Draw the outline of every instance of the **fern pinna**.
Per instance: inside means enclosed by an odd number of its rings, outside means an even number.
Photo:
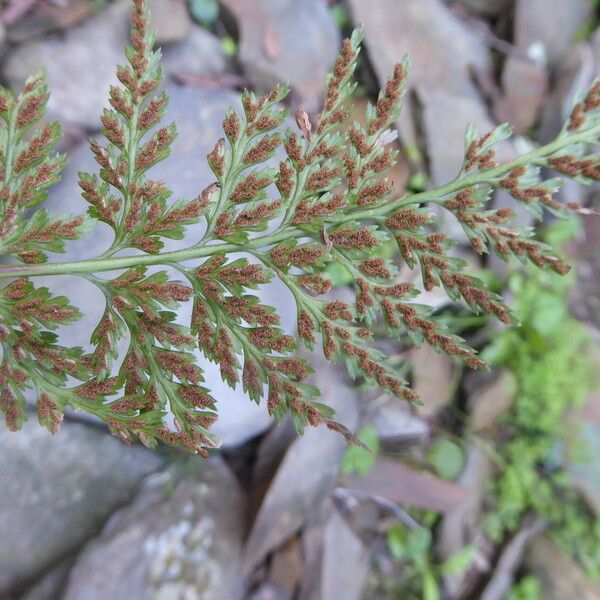
[[[65,157],[52,152],[61,134],[58,123],[40,124],[48,94],[43,73],[30,78],[19,96],[0,90],[1,139],[0,253],[10,258],[0,268],[0,344],[0,405],[9,428],[17,430],[26,417],[25,389],[35,388],[39,422],[55,433],[68,406],[97,415],[122,439],[154,446],[158,440],[205,454],[219,443],[209,431],[217,416],[211,391],[203,386],[203,371],[191,352],[198,346],[207,360],[218,363],[223,379],[232,386],[241,382],[250,399],[258,402],[266,395],[269,412],[278,419],[289,411],[298,429],[320,423],[353,439],[318,398],[318,390],[307,382],[311,365],[296,355],[298,342],[310,348],[319,343],[328,361],[344,360],[350,373],[406,401],[419,402],[416,394],[373,344],[372,323],[381,318],[392,336],[409,336],[414,344],[426,343],[479,369],[485,364],[463,340],[445,330],[429,307],[416,302],[416,287],[400,279],[394,260],[379,257],[375,248],[395,241],[402,263],[420,271],[426,291],[441,285],[452,300],[463,301],[476,313],[490,313],[507,324],[512,318],[500,298],[464,270],[465,263],[451,255],[451,240],[433,229],[432,204],[447,209],[459,220],[477,253],[492,251],[507,260],[510,254],[563,274],[568,268],[530,230],[511,227],[512,211],[487,206],[492,190],[503,189],[540,219],[544,209],[560,215],[567,209],[552,197],[561,181],[539,179],[545,166],[586,183],[600,177],[600,159],[585,152],[600,136],[600,82],[578,97],[568,122],[555,140],[508,163],[495,163],[494,146],[511,135],[505,124],[482,136],[468,129],[464,163],[455,180],[439,188],[411,195],[395,193],[385,175],[397,159],[389,129],[398,118],[409,69],[408,59],[398,64],[375,104],[368,107],[365,127],[350,123],[346,105],[355,88],[353,81],[362,35],[359,29],[345,42],[328,79],[323,112],[313,121],[303,110],[296,113],[297,128],[281,130],[289,114],[281,104],[289,90],[282,84],[262,98],[247,90],[242,97],[243,115],[230,110],[223,121],[224,136],[206,157],[216,180],[192,200],[172,202],[167,184],[149,178],[150,167],[167,157],[176,134],[175,124],[161,124],[169,100],[161,86],[160,61],[144,0],[133,0],[132,46],[126,49],[127,65],[116,68],[120,85],[112,88],[102,119],[105,144],[90,143],[100,174],[80,174],[80,186],[89,207],[87,216],[52,216],[40,206],[65,164]],[[35,283],[35,276],[76,274],[98,285],[107,300],[103,315],[91,336],[91,351],[63,346],[53,330],[80,317],[78,309]],[[98,258],[73,262],[47,262],[47,255],[62,252],[65,243],[89,232],[98,219],[115,230],[112,245]],[[253,292],[275,277],[288,286],[297,306],[297,340],[282,332],[276,310],[263,304]],[[341,264],[353,277],[356,301],[349,303],[326,296],[332,286],[326,270],[331,262]],[[202,240],[182,250],[162,252],[163,238],[182,239],[185,228],[204,222]],[[175,324],[175,309],[183,302],[194,303],[190,326]],[[165,271],[147,270],[158,264],[178,271],[179,280],[172,280]],[[120,357],[117,344],[123,337],[129,345]],[[275,168],[272,159],[277,151],[286,155]],[[277,200],[268,199],[267,189],[275,186]]]

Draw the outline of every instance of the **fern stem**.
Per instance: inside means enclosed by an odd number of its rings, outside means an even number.
[[[336,223],[374,219],[381,217],[408,204],[431,202],[440,202],[440,198],[480,184],[494,184],[511,171],[519,167],[537,163],[559,151],[563,148],[578,143],[589,143],[589,139],[600,137],[600,124],[586,130],[582,130],[576,134],[561,133],[554,141],[520,156],[511,162],[499,164],[495,167],[466,176],[461,172],[453,181],[434,189],[407,196],[403,196],[389,203],[377,207],[349,212],[343,216],[334,217]]]
[[[127,169],[127,182],[123,196],[123,205],[120,217],[118,232],[109,249],[104,253],[103,258],[113,256],[117,251],[121,249],[126,230],[124,226],[125,220],[131,208],[132,193],[131,192],[131,185],[135,178],[135,167],[137,156],[138,145],[140,141],[139,135],[137,130],[140,108],[136,102],[133,107],[133,113],[128,128],[127,153],[128,160]]]
[[[230,243],[224,243],[202,246],[193,246],[185,249],[157,254],[149,254],[118,257],[100,258],[68,262],[53,262],[31,265],[7,265],[0,268],[0,279],[5,278],[57,275],[74,275],[112,271],[141,266],[145,266],[177,264],[184,261],[207,257],[222,253],[243,252],[249,248],[257,248],[274,244],[293,237],[303,237],[306,233],[285,230],[272,235],[258,237],[242,245]]]
[[[73,275],[113,271],[132,267],[175,264],[185,261],[207,257],[220,253],[242,252],[272,245],[288,239],[307,237],[307,233],[299,229],[287,229],[276,233],[254,238],[245,244],[223,243],[195,246],[165,253],[115,257],[108,257],[68,262],[53,262],[31,265],[8,265],[0,267],[0,279],[24,277],[56,275]],[[406,205],[430,202],[440,202],[440,199],[461,190],[481,184],[494,184],[507,173],[520,166],[535,163],[559,151],[564,147],[580,142],[584,143],[600,135],[600,125],[572,134],[563,133],[554,141],[517,158],[513,161],[467,176],[460,174],[454,181],[434,189],[407,196],[402,196],[394,201],[377,207],[349,212],[344,216],[338,216],[330,218],[337,224],[349,221],[377,219]]]

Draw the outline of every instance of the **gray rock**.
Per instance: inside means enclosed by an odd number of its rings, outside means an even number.
[[[128,39],[130,1],[119,0],[92,18],[66,32],[63,37],[55,37],[28,42],[18,47],[7,57],[3,74],[13,88],[20,89],[26,78],[42,68],[46,67],[51,95],[48,105],[48,110],[51,116],[67,123],[93,129],[99,129],[101,112],[107,101],[109,86],[117,82],[115,74],[116,64],[124,62],[123,48]]]
[[[115,513],[99,537],[88,545],[72,569],[63,600],[130,600],[134,598],[211,600],[237,598],[240,585],[240,562],[244,514],[243,498],[235,479],[221,457],[215,456],[206,461],[190,463],[189,468],[178,470],[172,468],[147,480],[132,504]]]
[[[525,60],[518,56],[509,56],[506,60],[502,75],[502,84],[503,94],[494,105],[494,114],[499,122],[510,122],[517,133],[524,133],[537,122],[541,106],[547,97],[549,80],[549,73],[544,66]]]
[[[496,425],[498,421],[505,413],[509,411],[514,401],[515,385],[515,379],[511,372],[507,370],[503,370],[498,377],[470,395],[468,403],[471,414],[471,423],[474,431],[478,432],[492,426]]]
[[[531,63],[516,54],[506,58],[502,76],[503,96],[499,98],[494,107],[495,116],[501,121],[510,121],[521,134],[536,123],[540,108],[544,109],[540,138],[544,143],[553,139],[560,129],[570,110],[570,102],[574,91],[572,87],[574,82],[581,79],[582,70],[589,61],[589,48],[573,47],[577,32],[592,16],[592,6],[584,0],[577,0],[567,3],[554,0],[547,2],[540,0],[520,0],[516,5],[514,42],[518,49],[531,58]],[[552,92],[548,98],[549,73],[546,67],[546,62],[555,68]]]
[[[326,525],[324,533],[321,584],[321,598],[328,599],[360,600],[363,596],[363,591],[369,570],[369,563],[370,553],[356,536],[339,513],[334,511]]]
[[[269,580],[276,589],[286,594],[289,600],[292,600],[294,592],[301,580],[303,573],[303,566],[302,545],[299,536],[290,540],[274,554],[270,562],[269,571]]]
[[[261,497],[269,485],[288,448],[297,437],[297,435],[291,418],[288,414],[282,421],[275,423],[263,437],[256,451],[256,456],[252,475],[253,487],[252,494]]]
[[[587,43],[578,44],[569,49],[562,58],[560,64],[556,67],[554,75],[554,83],[551,93],[545,102],[539,133],[540,142],[547,143],[551,141],[557,136],[572,110],[575,95],[578,91],[589,87],[600,66],[600,34],[596,32],[591,45]]]
[[[584,422],[579,425],[575,441],[569,444],[570,448],[564,453],[568,456],[573,455],[567,466],[567,471],[572,484],[581,494],[595,511],[600,510],[600,462],[598,456],[600,424]]]
[[[418,348],[412,349],[410,353],[410,361],[412,368],[412,376],[413,388],[423,403],[423,406],[416,407],[416,413],[422,418],[431,418],[448,403],[452,400],[457,384],[453,361],[446,355],[436,352],[431,346],[424,344]]]
[[[447,560],[467,545],[479,541],[477,538],[484,537],[481,531],[482,527],[482,512],[486,485],[493,473],[493,467],[490,457],[480,445],[473,441],[469,441],[466,456],[466,464],[457,481],[470,492],[469,496],[453,510],[444,515],[439,531],[437,542],[437,550],[442,560]],[[444,579],[444,586],[451,597],[459,597],[461,591],[467,580],[466,573],[448,574]]]
[[[300,589],[297,594],[297,600],[315,600],[321,598],[320,592],[322,569],[323,547],[326,519],[330,514],[332,509],[328,501],[323,506],[317,518],[313,519],[303,528],[302,535],[302,550],[304,558],[303,575],[300,585]]]
[[[566,2],[562,0],[519,0],[516,5],[514,38],[517,46],[528,52],[537,52],[534,45],[541,45],[546,58],[551,65],[560,61],[573,43],[578,32],[593,16],[593,5],[587,0],[570,0]]]
[[[23,594],[19,596],[19,600],[55,600],[60,597],[61,592],[66,582],[73,563],[73,558],[68,558],[63,561],[46,573],[33,585],[26,590]]]
[[[40,38],[49,34],[62,32],[80,23],[105,6],[101,4],[95,4],[93,0],[70,0],[67,2],[35,3],[35,7],[32,2],[11,2],[8,10],[3,11],[3,21],[6,28],[7,40],[12,44],[18,44],[36,38]]]
[[[294,441],[288,450],[266,495],[255,521],[245,549],[243,567],[244,574],[249,575],[264,558],[303,526],[318,510],[321,504],[331,490],[338,473],[340,461],[347,445],[342,436],[323,427],[307,429],[303,435]],[[313,360],[316,371],[312,381],[321,391],[325,402],[336,410],[336,419],[352,430],[357,426],[357,392],[340,370],[326,363]]]
[[[423,106],[423,123],[430,160],[430,170],[432,181],[437,186],[451,181],[458,173],[464,159],[464,141],[466,129],[469,123],[473,124],[481,135],[491,130],[496,124],[489,118],[487,110],[480,98],[472,95],[450,95],[443,85],[432,87],[418,87],[418,93]],[[498,146],[497,154],[498,160],[507,160],[514,154],[510,144],[505,143]]]
[[[206,77],[218,77],[230,67],[230,61],[223,53],[219,39],[214,35],[201,27],[192,24],[189,31],[183,40],[177,43],[167,45],[162,48],[163,57],[162,64],[165,75],[170,76],[182,74]]]
[[[191,25],[191,21],[185,0],[149,0],[148,4],[151,14],[151,25],[156,34],[156,39],[158,44],[177,42],[185,38]]]
[[[379,456],[369,472],[364,475],[354,475],[346,476],[343,480],[343,486],[353,491],[374,496],[379,496],[403,506],[411,506],[440,512],[445,514],[451,512],[467,502],[471,493],[467,488],[454,482],[438,478],[432,474],[386,456]]]
[[[430,174],[433,185],[442,185],[454,179],[459,171],[464,159],[465,133],[468,123],[473,124],[481,135],[489,131],[497,125],[490,119],[486,108],[480,98],[476,96],[456,95],[448,94],[443,85],[438,87],[418,87],[417,92],[423,107],[422,120],[427,150],[430,160]],[[467,245],[468,241],[463,229],[454,216],[440,208],[433,208],[440,229],[448,233],[451,238]],[[503,142],[496,147],[496,157],[499,162],[510,160],[516,154],[511,142]],[[518,214],[525,213],[511,198],[509,204]],[[496,199],[504,192],[495,193]]]
[[[593,56],[595,69],[597,72],[600,65],[600,26],[595,31],[591,39],[591,43],[593,54]]]
[[[245,0],[224,0],[223,4],[236,18],[240,32],[239,58],[246,76],[253,86],[265,91],[280,82],[289,82],[297,96],[297,102],[311,112],[320,108],[319,101],[324,94],[325,76],[335,59],[340,43],[340,33],[325,3],[321,0],[259,0],[252,2]]]
[[[366,421],[374,427],[382,444],[391,450],[396,447],[412,442],[417,442],[428,436],[429,428],[425,420],[413,414],[408,404],[404,403],[393,397],[383,395],[372,401],[369,406]]]
[[[405,54],[409,54],[412,65],[410,82],[414,86],[422,84],[443,89],[449,94],[460,96],[474,96],[476,89],[469,77],[468,71],[470,67],[486,71],[490,66],[489,52],[480,37],[467,28],[464,23],[455,16],[441,0],[406,0],[400,3],[393,0],[380,0],[375,11],[370,0],[348,0],[355,22],[362,23],[369,55],[378,78],[381,84],[392,75],[394,66]]]
[[[453,4],[461,5],[477,13],[487,16],[495,16],[508,7],[510,0],[453,0]]]
[[[292,597],[288,591],[267,580],[255,591],[248,598],[248,600],[291,600]]]
[[[582,569],[565,555],[552,541],[545,537],[540,536],[531,543],[526,556],[525,564],[529,571],[541,581],[541,592],[540,597],[546,600],[571,600],[575,598],[579,600],[597,600],[600,596],[600,586],[592,584],[588,579]]]
[[[71,124],[81,125],[96,130],[100,127],[100,113],[107,100],[109,84],[117,82],[114,74],[116,66],[124,62],[123,46],[129,41],[129,12],[131,4],[129,0],[120,0],[112,6],[78,26],[69,28],[64,36],[28,42],[19,46],[9,55],[4,68],[4,74],[14,88],[19,88],[28,76],[41,67],[46,65],[52,96],[48,107],[52,115]],[[164,73],[168,76],[181,73],[211,77],[219,75],[230,65],[222,51],[219,39],[211,33],[189,21],[188,11],[184,0],[159,0],[151,3],[152,23],[156,30],[158,44],[162,46],[162,63]],[[2,46],[2,29],[0,29],[0,49]]]
[[[569,295],[569,308],[577,317],[590,323],[589,332],[596,339],[600,339],[600,298],[598,294],[598,282],[600,278],[600,219],[585,218],[583,222],[583,236],[572,245],[573,252],[578,258],[578,278]]]
[[[0,428],[0,449],[3,465],[0,477],[0,592],[5,591],[34,577],[77,548],[97,530],[111,513],[131,497],[142,478],[159,469],[163,460],[157,455],[138,447],[126,448],[112,436],[82,425],[65,423],[58,434],[54,437],[31,419],[20,433],[16,434]]]

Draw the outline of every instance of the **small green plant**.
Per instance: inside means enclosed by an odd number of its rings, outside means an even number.
[[[594,578],[600,577],[600,521],[593,515],[570,486],[561,453],[574,429],[565,424],[570,410],[581,406],[594,385],[593,366],[590,356],[591,342],[583,326],[568,313],[566,296],[570,285],[569,278],[555,277],[551,273],[528,269],[510,276],[510,287],[515,297],[514,308],[522,326],[501,331],[483,354],[492,363],[503,365],[515,374],[516,383],[514,407],[500,424],[509,440],[499,446],[499,472],[492,484],[495,506],[487,519],[488,529],[494,539],[500,539],[505,532],[517,530],[525,514],[535,513],[549,522],[549,533],[564,551],[579,560]],[[575,222],[565,221],[555,226],[548,235],[554,243],[560,244],[573,235]]]
[[[354,473],[358,475],[365,475],[370,472],[374,464],[380,449],[380,441],[376,431],[372,426],[364,426],[358,434],[358,440],[362,443],[359,445],[354,445],[347,448],[342,459],[341,468],[342,473],[349,475]]]
[[[402,598],[420,600],[440,600],[441,594],[439,587],[439,581],[442,576],[463,572],[469,568],[475,557],[475,547],[467,546],[444,562],[440,563],[434,558],[431,528],[425,526],[412,528],[402,525],[397,525],[390,528],[388,532],[388,547],[392,556],[403,563],[401,582],[396,582],[398,592]],[[432,525],[436,517],[435,513],[429,513],[424,520],[428,525]]]
[[[218,0],[189,0],[189,9],[191,14],[195,21],[205,26],[211,26],[219,17],[220,10]]]
[[[464,271],[466,263],[451,255],[452,243],[444,233],[432,231],[431,203],[445,208],[458,218],[477,252],[493,251],[506,260],[511,253],[542,268],[565,273],[568,269],[549,247],[536,239],[532,231],[511,227],[512,210],[488,207],[491,191],[502,188],[541,219],[544,208],[560,215],[568,210],[552,197],[561,180],[540,180],[542,166],[587,182],[600,178],[600,160],[586,151],[600,136],[600,80],[577,98],[567,123],[555,140],[507,163],[495,162],[494,146],[512,134],[504,124],[483,136],[468,128],[464,164],[453,181],[436,189],[410,194],[395,193],[385,175],[397,159],[389,129],[399,117],[409,69],[407,58],[398,64],[375,103],[367,107],[366,127],[350,123],[346,104],[355,88],[353,78],[362,37],[359,29],[345,42],[328,79],[323,112],[312,122],[304,110],[296,113],[297,128],[280,131],[289,113],[281,104],[289,90],[282,84],[263,97],[247,91],[242,95],[243,115],[229,109],[222,124],[225,134],[206,158],[216,179],[193,199],[172,201],[168,185],[147,177],[150,169],[169,155],[177,127],[161,123],[169,100],[161,85],[160,61],[144,0],[133,0],[132,46],[126,49],[127,64],[117,67],[118,86],[113,86],[102,119],[105,143],[90,142],[100,173],[81,173],[80,185],[89,207],[87,216],[56,216],[39,207],[65,166],[65,157],[52,152],[61,135],[58,123],[41,123],[48,94],[43,72],[30,78],[19,96],[0,89],[0,252],[10,263],[0,266],[0,279],[7,284],[0,290],[0,407],[10,428],[18,430],[26,417],[25,390],[36,388],[38,422],[56,432],[68,405],[98,416],[123,440],[139,439],[152,448],[158,441],[204,453],[219,444],[209,430],[217,416],[211,391],[202,385],[204,373],[191,351],[199,348],[207,360],[218,363],[222,378],[233,387],[240,384],[254,402],[266,396],[269,411],[276,419],[290,412],[297,427],[322,424],[357,440],[334,419],[333,410],[318,401],[318,390],[307,382],[311,366],[296,354],[298,341],[312,349],[319,342],[328,361],[344,360],[350,373],[410,403],[419,399],[372,341],[372,323],[382,317],[391,336],[408,334],[414,344],[425,343],[476,368],[486,365],[462,339],[449,333],[426,306],[413,301],[418,292],[413,284],[399,280],[395,261],[374,255],[375,247],[395,243],[406,266],[420,270],[426,290],[442,286],[451,299],[510,323],[510,310],[482,282]],[[55,331],[80,317],[67,297],[55,297],[34,282],[41,276],[77,275],[95,284],[106,297],[105,312],[91,336],[89,349],[65,346]],[[69,262],[46,261],[71,241],[88,233],[99,220],[114,230],[114,242],[98,258]],[[283,333],[276,312],[252,293],[274,277],[289,288],[297,308],[298,339]],[[331,262],[340,263],[351,275],[357,295],[353,304],[321,297],[332,287],[326,271]],[[200,240],[181,250],[165,252],[163,238],[181,239],[188,227],[195,227]],[[189,326],[175,324],[176,307],[185,302],[194,304]],[[271,160],[282,145],[285,155],[275,167]],[[128,349],[120,356],[117,341],[128,339]],[[157,266],[177,270],[179,281]],[[277,190],[273,200],[267,190]]]
[[[331,6],[330,11],[333,18],[340,29],[347,29],[350,25],[350,20],[346,6],[344,4],[338,3]]]
[[[532,575],[526,575],[519,580],[512,588],[509,593],[507,600],[542,600],[540,581]]]
[[[600,2],[597,0],[588,0],[593,12],[586,21],[581,24],[575,34],[572,42],[583,42],[590,39],[596,30],[599,24],[598,15],[598,10],[600,7]]]
[[[463,468],[464,464],[464,457],[463,452],[460,446],[454,442],[446,438],[441,438],[433,444],[428,453],[428,459],[438,476],[449,480],[453,480],[459,475]]]

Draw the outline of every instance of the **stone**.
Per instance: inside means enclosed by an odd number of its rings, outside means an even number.
[[[541,592],[540,597],[546,600],[596,600],[600,597],[600,586],[592,584],[586,577],[582,569],[560,551],[554,543],[545,537],[539,537],[532,541],[529,547],[525,562],[527,568],[541,581]]]
[[[600,278],[600,218],[582,218],[582,235],[571,245],[570,252],[577,260],[578,270],[576,283],[570,291],[568,305],[573,314],[593,326],[589,328],[591,335],[600,341],[600,298],[597,291]]]
[[[174,142],[172,155],[149,172],[151,177],[166,181],[173,191],[173,198],[192,198],[215,180],[204,158],[222,135],[221,123],[228,106],[240,107],[239,97],[234,92],[223,90],[207,90],[195,87],[169,86],[168,91],[171,98],[165,121],[176,120],[180,136]],[[216,366],[198,354],[199,363],[205,370],[206,385],[213,391],[220,417],[213,429],[225,448],[240,445],[266,430],[271,422],[265,404],[258,406],[250,401],[239,385],[234,391],[223,382]],[[63,340],[72,345],[89,346],[89,336],[101,317],[104,306],[102,294],[90,282],[72,276],[39,278],[39,283],[48,286],[55,294],[68,294],[85,315],[83,319],[61,330]],[[51,213],[69,212],[79,214],[87,210],[87,203],[81,198],[78,180],[78,171],[98,172],[98,168],[87,147],[81,147],[71,154],[69,164],[61,182],[53,188],[46,205]],[[82,240],[68,243],[66,255],[60,260],[72,260],[99,256],[107,249],[113,238],[112,230],[100,222],[95,231]],[[277,307],[283,326],[289,334],[295,331],[296,310],[289,292],[281,282],[275,281],[256,291],[266,303]],[[188,228],[185,240],[169,240],[164,247],[171,250],[188,246],[200,239],[203,232],[203,225]],[[191,303],[182,305],[179,315],[179,322],[189,324],[191,313]]]
[[[9,432],[6,428],[0,428],[0,451],[3,466],[0,479],[0,593],[31,580],[72,552],[95,533],[113,511],[131,498],[143,477],[159,469],[163,462],[159,455],[137,446],[125,447],[115,438],[91,427],[65,422],[58,434],[54,437],[31,418],[18,433]]]
[[[151,14],[151,25],[156,35],[157,44],[166,44],[181,41],[187,34],[191,24],[191,21],[185,0],[148,0],[148,4]]]
[[[574,440],[570,442],[571,448],[564,453],[570,458],[567,465],[567,472],[574,488],[578,490],[595,511],[600,510],[600,461],[598,457],[600,429],[600,424],[596,422],[582,422],[577,424],[577,434]]]
[[[509,122],[517,133],[524,134],[537,122],[541,108],[546,98],[549,86],[549,73],[544,66],[525,60],[519,56],[509,56],[506,60],[502,74],[502,87],[503,93],[494,104],[494,115],[499,122]]]
[[[600,27],[598,27],[593,34],[590,41],[593,54],[593,58],[596,72],[600,64]]]
[[[275,474],[289,447],[298,436],[295,430],[290,414],[279,422],[275,422],[263,436],[255,452],[255,457],[252,472],[252,488],[249,495],[249,514],[254,518]]]
[[[259,510],[245,548],[243,570],[245,575],[249,575],[272,551],[280,546],[306,523],[318,510],[323,501],[332,490],[347,443],[341,435],[322,427],[306,429],[303,435],[297,438],[288,449]],[[323,401],[336,410],[336,419],[351,430],[355,430],[357,423],[357,392],[344,373],[315,356],[311,359],[316,372],[311,380],[322,392]]]
[[[254,590],[247,600],[292,600],[292,595],[286,590],[276,585],[269,581],[265,581],[255,592]]]
[[[22,8],[27,2],[12,2],[10,7],[15,9],[9,15],[5,9],[2,16],[4,24],[7,28],[7,38],[11,44],[17,44],[35,38],[39,38],[52,32],[65,30],[78,24],[98,10],[98,5],[94,6],[94,0],[70,0],[66,2],[35,3],[34,9],[22,14]],[[28,2],[31,7],[32,2]]]
[[[518,0],[515,13],[514,40],[516,45],[527,52],[537,52],[536,47],[541,45],[545,59],[552,65],[557,64],[568,51],[582,27],[593,18],[593,5],[587,0],[570,0],[566,2],[562,0]]]
[[[454,0],[453,4],[462,6],[479,14],[486,16],[494,16],[507,9],[509,4],[510,0]]]
[[[239,58],[248,81],[259,90],[266,91],[279,82],[289,82],[293,90],[295,103],[302,106],[310,112],[318,111],[324,92],[326,74],[333,64],[340,45],[340,33],[326,4],[321,0],[258,0],[251,2],[244,0],[225,0],[221,3],[235,17],[240,33]]]
[[[479,389],[470,394],[468,403],[471,414],[471,424],[474,431],[478,432],[496,425],[501,416],[508,412],[512,406],[514,400],[515,386],[515,382],[514,377],[511,372],[507,370],[503,370],[499,376]]]
[[[545,101],[538,137],[542,143],[549,143],[557,136],[570,114],[574,101],[575,96],[578,91],[589,87],[600,66],[600,35],[595,34],[592,45],[585,43],[578,44],[570,48],[562,57],[560,62],[555,69],[552,91]]]
[[[575,418],[594,425],[600,425],[600,390],[591,393],[584,404],[577,412]],[[593,350],[596,362],[600,357],[600,349]]]
[[[327,516],[331,514],[331,506],[328,500],[322,506],[318,514],[317,518],[311,519],[302,530],[302,551],[304,559],[303,570],[303,575],[297,596],[297,600],[313,600],[321,597],[320,592],[322,569],[324,535]]]
[[[66,582],[73,563],[73,558],[67,558],[54,567],[48,572],[43,575],[36,583],[29,587],[23,594],[19,596],[19,600],[55,600],[60,597],[61,592]]]
[[[338,511],[333,511],[325,527],[323,545],[323,550],[321,584],[321,598],[328,599],[360,600],[363,596],[363,591],[369,571],[370,561],[370,553],[352,531]]]
[[[167,45],[162,48],[162,65],[165,76],[189,75],[212,78],[216,78],[232,67],[230,61],[223,53],[220,41],[216,36],[199,26],[192,24],[186,36],[180,42]]]
[[[429,344],[424,344],[410,351],[410,360],[412,368],[413,382],[412,386],[424,405],[416,408],[416,412],[420,417],[431,418],[448,403],[451,401],[456,387],[456,379],[452,360],[447,355],[438,353]]]
[[[374,427],[380,441],[385,448],[392,450],[397,447],[411,443],[417,443],[427,437],[429,433],[429,427],[424,419],[412,413],[410,407],[405,403],[400,402],[397,398],[385,395],[381,395],[370,402],[366,422]]]
[[[465,134],[468,124],[474,125],[480,135],[492,130],[496,125],[490,118],[486,107],[480,97],[456,96],[447,94],[443,87],[418,87],[417,92],[423,107],[422,122],[429,159],[429,167],[432,184],[437,186],[445,184],[455,179],[464,161]],[[446,232],[448,236],[466,246],[471,246],[462,227],[455,217],[440,207],[433,207],[432,211],[436,216],[436,223],[439,229]],[[499,208],[498,203],[508,199],[508,205],[517,214],[517,219],[526,218],[528,223],[533,221],[533,217],[502,190],[497,190],[493,195],[494,206]],[[495,147],[497,162],[505,162],[515,158],[516,152],[511,142],[505,141]]]
[[[287,592],[291,598],[302,577],[302,548],[299,538],[293,538],[274,554],[272,558],[269,570],[269,580],[278,588]]]
[[[368,52],[380,84],[392,75],[394,66],[405,54],[409,54],[412,64],[410,82],[412,86],[425,85],[442,88],[451,96],[472,96],[477,92],[469,76],[469,68],[487,71],[490,66],[489,52],[479,36],[474,33],[439,0],[406,0],[400,3],[393,0],[380,0],[377,10],[373,10],[372,2],[368,0],[350,0],[349,4],[354,21],[362,23]]]
[[[465,467],[456,481],[470,492],[467,499],[445,514],[440,525],[437,541],[437,549],[441,559],[447,560],[469,544],[475,542],[481,534],[482,513],[487,483],[492,475],[493,467],[489,454],[475,441],[470,440],[467,446]],[[462,589],[466,582],[466,573],[456,573],[444,576],[444,585],[450,597],[460,597]]]
[[[444,85],[432,87],[420,85],[416,90],[423,105],[423,125],[427,147],[430,158],[430,173],[433,185],[441,185],[455,179],[464,161],[465,134],[468,123],[474,125],[481,136],[495,127],[495,123],[490,120],[487,109],[478,96],[448,94]],[[510,160],[515,154],[510,143],[505,142],[496,147],[496,156],[498,161]],[[454,218],[446,220],[453,222]],[[455,229],[460,229],[458,224]],[[447,213],[443,213],[445,219]]]
[[[459,484],[439,478],[425,471],[421,471],[399,461],[381,455],[375,462],[370,472],[362,476],[350,476],[344,479],[344,487],[371,495],[383,497],[396,503],[445,513],[451,512],[467,501],[470,494],[469,490]]]
[[[113,515],[97,539],[92,541],[79,556],[70,574],[63,600],[129,600],[137,598],[210,600],[224,598],[237,598],[241,592],[240,562],[244,520],[244,500],[236,480],[222,459],[216,455],[205,461],[190,461],[186,468],[172,467],[147,479],[132,503]]]
[[[123,48],[129,39],[129,19],[130,1],[119,0],[81,24],[65,32],[64,36],[41,39],[22,44],[9,54],[4,65],[3,74],[13,89],[20,90],[27,77],[44,67],[47,71],[48,83],[51,94],[48,104],[48,115],[65,123],[95,130],[100,128],[100,118],[103,107],[107,104],[109,85],[117,83],[115,72],[117,64],[124,62]]]

